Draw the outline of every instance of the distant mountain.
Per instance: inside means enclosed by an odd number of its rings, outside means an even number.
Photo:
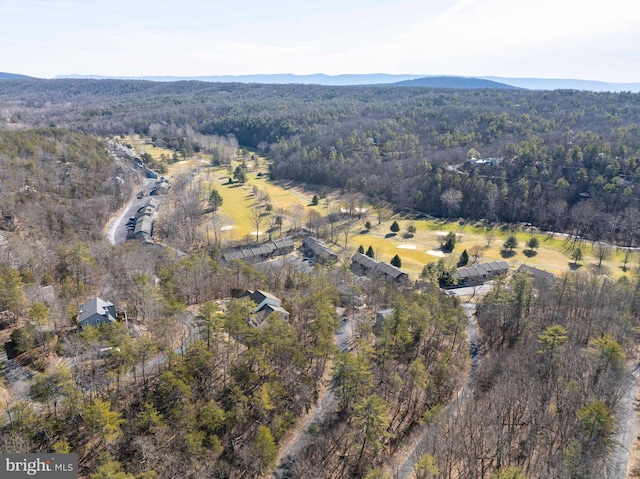
[[[289,74],[272,74],[238,75],[196,76],[152,76],[130,77],[113,77],[93,75],[67,75],[59,76],[55,78],[80,79],[134,79],[161,82],[169,82],[190,80],[228,83],[232,82],[243,83],[278,84],[313,84],[331,86],[365,85],[380,84],[389,84],[419,78],[424,75],[397,75],[380,73],[378,74],[346,74],[333,76],[324,74],[301,75]]]
[[[5,80],[22,79],[26,79],[35,78],[29,76],[17,74],[2,72],[0,72],[0,80]]]
[[[611,83],[585,80],[565,79],[511,78],[490,76],[482,77],[442,76],[434,76],[407,74],[378,74],[350,74],[334,75],[318,74],[306,75],[284,74],[228,75],[200,76],[130,76],[124,77],[92,75],[60,75],[56,79],[107,79],[130,80],[145,80],[157,82],[171,82],[193,80],[206,82],[276,84],[311,84],[331,86],[371,85],[418,86],[465,89],[476,88],[545,90],[568,89],[591,91],[607,91],[618,92],[623,91],[640,92],[640,83]],[[0,74],[0,80],[5,75],[10,75],[17,78],[30,78],[20,75]]]
[[[397,82],[392,84],[393,86],[406,87],[424,87],[441,88],[464,89],[522,89],[520,87],[490,80],[480,78],[470,77],[444,76],[434,76],[432,77],[425,77]]]
[[[481,77],[481,78],[531,90],[546,90],[569,89],[599,92],[603,91],[618,92],[625,91],[636,92],[640,92],[640,83],[612,83],[596,81],[569,79],[549,79],[527,78],[509,78],[488,76],[490,77]]]

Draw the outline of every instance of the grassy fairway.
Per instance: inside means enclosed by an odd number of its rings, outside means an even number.
[[[250,212],[254,207],[263,208],[253,193],[254,186],[268,195],[275,212],[283,210],[285,215],[289,217],[293,209],[298,209],[304,223],[310,211],[314,210],[323,215],[322,205],[314,206],[309,205],[311,199],[295,189],[285,189],[267,180],[265,176],[258,177],[256,173],[247,173],[248,181],[243,186],[237,183],[228,184],[229,175],[226,168],[211,168],[209,175],[209,180],[204,189],[216,188],[224,200],[220,212],[230,219],[230,225],[234,227],[225,235],[228,240],[239,240],[251,235],[255,240],[255,226],[250,219]],[[268,228],[266,219],[260,228],[265,234]],[[285,223],[283,230],[289,228]]]
[[[479,262],[505,260],[512,268],[516,268],[522,263],[545,270],[557,275],[570,270],[571,254],[568,243],[563,237],[497,227],[491,229],[480,223],[464,223],[431,219],[409,220],[396,217],[401,228],[399,234],[391,235],[390,228],[392,220],[388,219],[377,225],[377,218],[370,209],[370,214],[354,223],[347,244],[347,250],[354,253],[360,244],[366,249],[372,245],[378,260],[389,262],[394,255],[398,254],[402,260],[402,269],[408,272],[413,279],[417,278],[426,263],[436,261],[443,257],[447,265],[456,265],[464,248],[469,252],[475,246],[481,247]],[[268,180],[266,175],[258,177],[256,171],[247,173],[248,179],[246,185],[228,184],[229,175],[226,167],[216,168],[201,168],[198,178],[205,193],[215,186],[223,199],[221,213],[229,219],[229,225],[233,227],[224,234],[227,241],[239,241],[249,236],[255,240],[255,228],[249,217],[252,208],[264,207],[253,194],[254,186],[268,196],[275,212],[282,210],[286,216],[283,231],[289,228],[293,215],[299,215],[302,225],[306,223],[310,212],[314,211],[323,216],[328,212],[322,199],[317,206],[310,206],[313,195],[321,193],[307,185],[296,185]],[[634,252],[629,259],[627,272],[622,271],[624,251],[612,249],[610,257],[603,261],[603,272],[614,279],[623,277],[636,278],[640,253]],[[192,159],[169,165],[169,177],[188,172],[207,164],[211,160],[204,155],[196,155]],[[156,158],[163,154],[168,157],[174,155],[172,151],[154,147],[135,135],[125,139],[139,152],[147,152]],[[591,271],[598,262],[590,243],[582,244],[583,259],[579,270]],[[459,235],[460,240],[451,254],[440,251],[443,237],[451,231]],[[504,257],[502,252],[504,242],[510,234],[515,234],[519,243],[511,257]],[[531,236],[538,236],[540,246],[534,254],[527,251],[525,244]],[[340,193],[335,191],[330,194],[332,208],[336,208],[340,200]],[[411,237],[404,236],[409,225],[416,226],[416,233]],[[340,234],[339,245],[331,245],[336,252],[344,246],[344,238]],[[363,225],[368,219],[374,227],[366,233]],[[266,218],[260,228],[266,234],[268,223]]]
[[[479,224],[462,224],[437,220],[398,220],[401,230],[396,236],[389,236],[392,220],[387,220],[367,233],[358,232],[351,236],[349,246],[355,250],[361,243],[366,250],[370,244],[376,252],[378,260],[389,261],[397,253],[402,260],[402,268],[416,278],[426,263],[439,260],[438,252],[443,255],[446,264],[455,265],[464,249],[470,250],[475,245],[483,248],[478,261],[483,262],[498,260],[504,260],[514,269],[523,263],[545,270],[557,275],[570,270],[571,254],[568,241],[561,237],[523,231],[511,231],[505,228],[488,228]],[[603,262],[603,270],[608,276],[617,279],[623,276],[634,277],[637,273],[638,253],[633,253],[627,266],[629,270],[625,273],[621,270],[625,251],[612,249],[610,258]],[[582,244],[584,258],[579,269],[587,271],[593,270],[598,261],[590,243]],[[460,238],[452,253],[444,253],[440,251],[441,239],[450,231],[455,232]],[[503,256],[503,243],[511,233],[517,237],[518,245],[513,251],[513,256]],[[540,246],[535,253],[529,252],[525,245],[533,235],[539,239]],[[416,234],[408,239],[403,236],[410,224],[416,225]],[[469,264],[474,263],[471,258]]]

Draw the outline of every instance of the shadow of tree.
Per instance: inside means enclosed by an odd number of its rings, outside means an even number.
[[[511,258],[516,255],[516,252],[512,250],[506,250],[504,249],[500,251],[500,253],[501,257],[507,259],[507,258]]]
[[[524,250],[523,253],[526,257],[530,258],[535,256],[538,254],[536,250]]]

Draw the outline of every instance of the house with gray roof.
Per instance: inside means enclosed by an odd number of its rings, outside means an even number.
[[[78,324],[81,329],[84,329],[88,326],[96,326],[102,324],[106,324],[115,323],[117,315],[115,305],[96,297],[85,303],[79,308]]]
[[[351,270],[357,275],[362,276],[367,276],[375,278],[383,278],[383,279],[400,283],[409,283],[409,278],[407,273],[388,263],[384,262],[379,262],[361,253],[356,253],[352,258]]]
[[[556,276],[549,272],[523,264],[521,264],[517,271],[521,273],[527,274],[534,278],[534,282],[538,285],[540,285],[556,281]]]
[[[373,259],[361,253],[356,253],[352,258],[351,270],[357,275],[362,276],[369,276],[374,270],[378,263]]]
[[[279,314],[283,320],[288,321],[290,317],[290,313],[288,311],[281,307],[281,300],[272,294],[271,293],[259,290],[245,290],[237,299],[246,299],[252,301],[256,306],[253,311],[251,317],[247,319],[248,324],[257,327],[264,325],[266,318],[272,314]]]
[[[384,262],[380,262],[375,266],[374,274],[379,277],[389,280],[401,283],[406,283],[409,279],[407,273],[392,265],[388,263]]]
[[[249,262],[259,262],[273,257],[286,255],[294,251],[294,241],[290,238],[284,238],[278,240],[251,247],[248,247],[226,251],[223,255],[223,259],[228,262],[237,259]]]
[[[452,276],[454,280],[456,280],[458,286],[466,286],[482,284],[489,281],[495,277],[500,275],[505,274],[509,271],[509,265],[504,261],[494,261],[496,262],[481,263],[462,268],[458,268]]]
[[[335,263],[338,259],[337,254],[330,249],[325,243],[311,236],[306,236],[303,241],[303,248],[304,254],[321,264],[328,264]]]

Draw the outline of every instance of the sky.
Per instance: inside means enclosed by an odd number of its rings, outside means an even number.
[[[586,79],[613,82],[640,82],[640,0],[224,0],[0,0],[0,71],[46,78],[69,74],[119,76],[193,76],[285,73],[304,74],[324,73],[329,75],[374,73]]]

